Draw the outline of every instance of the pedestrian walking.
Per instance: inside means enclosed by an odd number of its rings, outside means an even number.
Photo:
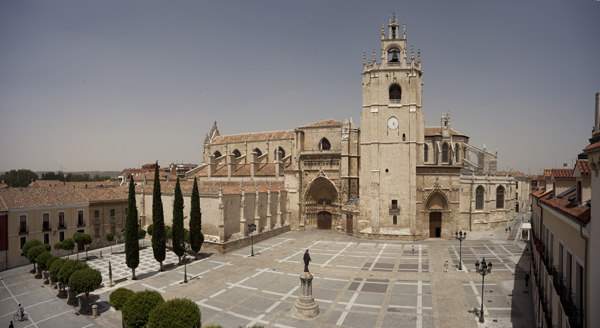
[[[526,273],[525,278],[525,282],[527,288],[528,286],[528,282],[530,278],[530,277],[529,273]]]
[[[10,323],[9,328],[14,328],[13,322],[11,320]]]
[[[446,274],[448,272],[449,262],[447,261],[445,261],[444,268]]]
[[[414,254],[414,245],[412,245],[412,254]]]
[[[510,233],[511,231],[511,227],[509,225],[508,230]]]
[[[509,232],[508,231],[508,226],[505,226],[505,233]]]

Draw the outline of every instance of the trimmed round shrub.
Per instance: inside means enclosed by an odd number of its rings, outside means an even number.
[[[175,298],[163,303],[159,305],[150,312],[148,322],[148,326],[154,328],[201,328],[201,315],[200,310],[197,304],[191,300],[187,299],[181,299]]]
[[[106,240],[109,242],[115,241],[114,240],[115,237],[113,233],[108,233],[106,236]]]
[[[150,224],[147,228],[147,233],[151,236],[152,236],[153,228],[153,224]]]
[[[62,243],[60,242],[54,244],[54,249],[57,250],[61,250],[62,248]]]
[[[143,228],[138,228],[138,239],[144,239],[146,235],[146,230],[142,229]]]
[[[52,257],[47,259],[45,264],[47,272],[48,270],[48,273],[52,265],[55,261],[59,259],[59,257],[56,257],[52,256]]]
[[[61,246],[62,249],[68,251],[72,251],[75,245],[75,243],[73,239],[71,238],[66,238],[68,239],[64,239]]]
[[[29,249],[26,256],[30,263],[36,263],[36,258],[43,253],[45,253],[47,252],[45,247],[42,245],[34,247],[30,249]]]
[[[23,245],[22,250],[23,255],[26,257],[29,250],[35,247],[39,246],[43,246],[42,242],[40,240],[34,239],[29,241],[28,241]]]
[[[135,292],[126,288],[122,287],[121,287],[112,292],[109,297],[109,302],[112,307],[116,310],[121,310],[125,304],[131,297],[135,295]]]
[[[101,284],[102,280],[101,274],[99,270],[88,268],[87,268],[76,271],[70,276],[68,285],[71,290],[75,291],[76,294],[84,293],[86,294],[86,298],[89,297],[89,293],[97,288]]]
[[[122,308],[123,319],[126,326],[132,328],[141,328],[145,327],[148,321],[150,312],[156,307],[165,302],[160,293],[156,291],[145,290],[145,291],[138,292],[129,299]]]
[[[52,248],[50,244],[44,244],[44,248],[45,247],[47,252],[50,252]]]
[[[39,269],[44,271],[47,270],[48,270],[48,261],[55,257],[50,253],[48,252],[45,252],[41,254],[35,259],[35,261],[37,264]]]
[[[59,273],[63,265],[69,260],[66,259],[60,258],[58,259],[53,261],[52,265],[50,267],[50,277],[53,282],[58,282],[59,280]]]
[[[79,270],[85,269],[90,267],[87,264],[80,262],[76,260],[67,260],[62,266],[58,274],[59,281],[63,283],[68,285],[69,279],[73,273]]]

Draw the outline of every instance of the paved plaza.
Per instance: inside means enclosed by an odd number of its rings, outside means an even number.
[[[0,325],[7,325],[16,310],[17,302],[23,303],[31,318],[28,322],[16,323],[15,327],[93,327],[120,327],[121,315],[107,304],[110,292],[120,286],[135,290],[157,290],[166,299],[184,296],[195,301],[202,311],[202,325],[220,325],[226,328],[257,325],[270,327],[534,327],[531,296],[523,281],[524,271],[529,265],[529,257],[524,251],[525,243],[508,240],[503,229],[490,232],[472,232],[462,246],[462,270],[457,269],[461,253],[459,242],[435,239],[415,243],[407,242],[365,240],[326,231],[289,232],[254,245],[254,258],[249,247],[227,254],[202,254],[201,258],[186,265],[189,283],[183,284],[184,267],[176,265],[177,257],[169,251],[165,264],[168,270],[158,273],[159,264],[154,260],[150,246],[141,250],[140,265],[136,270],[139,280],[131,281],[131,270],[126,267],[124,255],[103,249],[104,256],[100,258],[98,250],[91,254],[88,264],[102,272],[105,284],[108,280],[108,260],[112,264],[113,279],[119,281],[115,286],[99,288],[91,298],[99,308],[100,318],[92,319],[89,314],[77,315],[79,309],[56,296],[56,291],[42,284],[29,273],[30,266],[2,272],[0,287]],[[312,320],[299,320],[291,315],[293,303],[300,293],[300,274],[303,269],[302,256],[308,248],[312,259],[309,267],[313,276],[313,294],[321,312]],[[481,276],[474,272],[474,262],[484,257],[494,264],[493,272],[486,277],[483,293],[481,287]],[[483,294],[485,324],[479,324],[478,317]],[[451,269],[445,274],[443,264],[448,259]]]

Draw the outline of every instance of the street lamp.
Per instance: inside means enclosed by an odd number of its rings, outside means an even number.
[[[253,233],[256,229],[256,224],[250,223],[252,224],[248,224],[248,230],[251,236],[251,245],[252,243],[251,250],[251,254],[252,258],[254,256],[253,247]]]
[[[187,251],[187,246],[186,241],[189,245],[189,240],[188,240],[185,239],[180,241],[181,245],[181,246],[184,250],[183,260],[184,262],[184,279],[183,283],[188,283],[187,276],[187,263],[186,259]]]
[[[474,270],[482,276],[482,291],[481,293],[482,297],[481,309],[479,319],[480,322],[484,322],[483,304],[484,288],[484,281],[485,275],[491,273],[492,269],[492,263],[486,263],[485,258],[483,258],[481,263],[481,267],[480,269],[480,264],[478,260],[475,264],[476,270]]]
[[[468,233],[464,232],[464,234],[461,230],[460,232],[456,232],[456,239],[459,240],[460,244],[459,251],[460,256],[459,265],[459,270],[462,270],[462,242],[465,238],[466,240],[466,234]]]

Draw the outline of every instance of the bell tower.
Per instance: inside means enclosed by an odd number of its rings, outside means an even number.
[[[360,211],[363,220],[369,220],[372,233],[379,233],[382,229],[410,231],[412,235],[416,230],[416,167],[423,164],[424,120],[421,107],[422,77],[420,49],[416,60],[413,45],[409,58],[405,23],[401,29],[397,16],[390,16],[386,36],[384,24],[381,28],[381,47],[379,63],[374,48],[372,59],[367,60],[365,52],[363,56],[362,88],[363,96],[363,106],[361,116],[361,134]]]

